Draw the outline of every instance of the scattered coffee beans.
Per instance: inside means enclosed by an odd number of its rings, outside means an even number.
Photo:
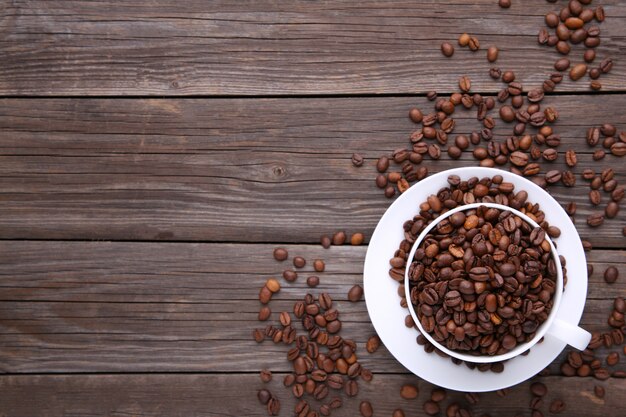
[[[612,284],[616,282],[618,278],[619,274],[619,273],[616,267],[612,266],[610,266],[605,270],[604,275],[604,279],[606,283]]]

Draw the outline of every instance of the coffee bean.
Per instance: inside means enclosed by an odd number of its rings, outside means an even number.
[[[437,97],[437,92],[435,91],[429,91],[426,96],[428,100],[432,101],[436,99]]]
[[[487,60],[492,63],[496,61],[498,57],[498,52],[499,54],[498,48],[494,46],[490,46],[487,51]]]
[[[601,201],[601,195],[598,190],[591,190],[589,194],[589,198],[590,202],[594,205],[599,205]]]
[[[400,396],[404,399],[408,400],[417,398],[419,391],[417,387],[415,385],[411,384],[404,384],[401,388],[400,392]]]
[[[591,63],[595,60],[596,54],[594,50],[592,49],[587,49],[584,54],[583,58],[585,62],[590,63]]]
[[[345,243],[346,239],[346,233],[343,231],[339,231],[334,233],[331,240],[333,245],[342,245]]]
[[[344,386],[344,390],[347,396],[349,397],[353,397],[357,395],[358,393],[358,383],[354,380],[348,380]]]
[[[612,144],[610,148],[611,153],[616,156],[621,157],[625,156],[626,154],[626,143],[622,142],[617,142],[613,144]]]
[[[303,268],[306,264],[306,260],[302,257],[300,256],[298,256],[293,259],[293,265],[297,268]]]
[[[615,266],[610,266],[605,270],[604,275],[604,279],[606,283],[612,284],[616,282],[618,278],[619,274],[619,272]]]
[[[551,12],[545,15],[545,22],[548,27],[553,28],[554,28],[558,25],[559,21],[559,17],[556,13],[552,12]]]
[[[530,389],[532,394],[538,397],[542,397],[546,395],[548,390],[547,389],[546,385],[540,382],[536,382],[531,384]]]
[[[405,413],[404,412],[402,409],[395,409],[392,414],[392,417],[405,417]]]
[[[289,282],[293,282],[296,281],[298,275],[297,274],[294,270],[286,270],[282,273],[284,279]]]
[[[606,360],[606,362],[608,366],[612,366],[616,365],[619,361],[619,354],[616,352],[611,352],[607,355]]]
[[[368,401],[362,401],[359,406],[359,408],[360,412],[363,417],[372,417],[373,415],[373,409],[371,403]]]
[[[447,57],[451,57],[454,53],[454,49],[453,45],[447,42],[443,42],[441,45],[441,50],[443,55]]]
[[[475,52],[476,51],[480,48],[480,44],[478,39],[476,37],[472,36],[470,36],[468,44],[468,46],[470,50]]]
[[[262,371],[261,369],[260,376],[261,380],[266,383],[271,381],[272,379],[272,375],[271,371],[267,369],[263,369]]]
[[[563,412],[565,409],[565,403],[560,399],[554,399],[550,405],[549,409],[550,413],[554,414],[558,414]]]
[[[362,233],[358,232],[359,233],[355,233],[351,236],[350,243],[353,246],[357,246],[362,244],[364,240],[364,236]]]
[[[272,396],[269,400],[267,404],[267,408],[268,414],[272,416],[276,416],[279,415],[280,409],[280,402],[277,398]]]
[[[459,37],[458,41],[459,45],[463,47],[468,46],[470,39],[470,35],[466,33],[464,33]]]
[[[318,286],[320,282],[320,280],[318,276],[309,276],[306,281],[307,285],[312,288]]]
[[[557,71],[564,71],[570,67],[570,60],[566,58],[560,58],[555,62],[554,67]]]
[[[592,227],[597,227],[603,224],[604,220],[604,215],[603,215],[599,213],[593,213],[587,217],[587,224]]]
[[[571,48],[567,42],[559,40],[556,44],[556,49],[560,54],[565,55],[569,54]]]
[[[355,302],[360,301],[363,295],[363,289],[360,285],[355,285],[349,290],[348,295],[348,300],[352,302]]]
[[[261,308],[258,314],[258,320],[261,321],[265,321],[270,317],[271,313],[271,311],[269,307],[265,306]]]
[[[430,416],[432,416],[436,415],[440,412],[440,408],[438,403],[437,403],[433,401],[429,400],[423,403],[423,409],[426,414]]]
[[[325,265],[324,261],[320,259],[316,259],[313,263],[314,270],[317,272],[324,272],[325,268]]]
[[[611,58],[606,58],[600,63],[599,67],[602,73],[606,73],[610,72],[613,66],[613,62]]]
[[[355,153],[352,154],[351,160],[352,164],[356,167],[358,167],[362,166],[364,162],[364,158],[361,154]]]
[[[533,103],[537,103],[543,100],[544,96],[544,91],[541,89],[533,89],[528,93],[527,98],[529,102]],[[543,113],[538,113],[542,114],[543,117]]]
[[[269,390],[264,389],[262,389],[257,392],[257,397],[261,404],[266,405],[269,401],[271,397],[272,399],[272,395]]]
[[[409,112],[409,119],[415,123],[421,123],[423,119],[423,114],[420,110],[416,108],[412,108]],[[386,168],[382,171],[380,171],[380,167],[378,172],[383,172],[387,169]],[[384,158],[386,157],[382,157],[380,158]],[[380,160],[379,158],[379,162],[380,164]]]
[[[282,248],[276,248],[275,250],[274,248],[273,254],[274,258],[278,261],[283,261],[287,259],[288,257],[288,253],[286,249]]]
[[[501,8],[507,9],[511,7],[511,0],[499,0],[498,3]]]
[[[542,157],[547,161],[551,162],[556,160],[558,156],[558,152],[554,149],[552,148],[548,148],[543,151]]]
[[[617,216],[619,209],[619,205],[614,201],[610,201],[607,205],[605,209],[605,216],[610,219],[614,218]]]
[[[572,67],[569,73],[570,78],[574,81],[576,81],[583,77],[586,74],[587,70],[587,65],[582,63],[576,65]]]
[[[259,294],[259,301],[263,304],[268,304],[271,299],[272,295],[272,292],[266,287],[268,286],[264,286],[260,289]]]
[[[386,172],[389,167],[389,158],[385,156],[381,156],[378,160],[376,166],[378,172],[382,173]]]
[[[606,154],[606,152],[600,149],[598,150],[597,150],[593,153],[592,158],[595,162],[604,158]]]
[[[548,184],[554,184],[561,180],[562,175],[560,171],[558,170],[550,170],[545,174],[545,178]]]

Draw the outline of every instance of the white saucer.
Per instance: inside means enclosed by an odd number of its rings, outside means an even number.
[[[364,265],[364,293],[370,318],[380,338],[395,358],[409,370],[421,378],[442,387],[459,391],[474,392],[494,391],[520,383],[535,375],[551,363],[565,347],[564,343],[547,334],[543,342],[534,346],[528,355],[517,357],[506,362],[502,373],[484,372],[453,364],[450,359],[427,353],[415,342],[419,331],[405,327],[404,318],[410,311],[400,306],[400,299],[397,293],[398,284],[388,276],[389,262],[403,239],[403,223],[419,212],[419,204],[432,194],[436,194],[441,188],[448,186],[447,179],[449,175],[457,175],[464,181],[473,176],[480,178],[502,175],[504,181],[514,183],[516,192],[524,188],[528,194],[528,201],[539,204],[550,224],[560,228],[561,236],[554,240],[558,246],[558,252],[565,257],[568,279],[557,317],[574,325],[578,324],[583,312],[587,291],[587,271],[585,255],[579,235],[567,214],[556,200],[545,191],[527,179],[503,170],[489,168],[467,167],[448,170],[431,176],[414,185],[397,199],[387,210],[377,225],[369,244]]]

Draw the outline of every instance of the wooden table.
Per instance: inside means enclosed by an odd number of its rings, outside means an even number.
[[[374,380],[334,415],[356,415],[360,399],[371,399],[377,415],[389,415],[397,406],[418,415],[431,387],[421,380],[419,400],[401,400],[398,387],[416,380],[383,348],[370,356],[362,345],[373,332],[364,303],[345,302],[348,288],[361,281],[366,246],[321,248],[319,235],[340,230],[370,234],[390,202],[374,184],[374,160],[405,144],[414,126],[406,117],[409,107],[432,108],[424,94],[431,89],[446,95],[456,90],[459,75],[470,75],[474,91],[494,95],[502,85],[488,78],[484,50],[475,54],[458,48],[453,58],[443,58],[438,46],[466,31],[477,35],[482,45],[500,46],[499,67],[514,70],[525,87],[536,87],[550,74],[557,52],[537,46],[536,35],[552,5],[542,0],[515,1],[510,10],[499,9],[496,0],[460,1],[157,1],[139,0],[122,2],[104,1],[13,1],[0,4],[0,373],[0,416],[266,416],[256,397],[260,369],[269,368],[276,374],[269,387],[282,401],[282,415],[291,415],[294,401],[280,381],[290,369],[285,347],[267,342],[257,345],[251,338],[259,308],[258,291],[268,277],[279,275],[284,267],[271,258],[277,244],[309,259],[324,258],[328,266],[319,288],[333,295],[345,320],[342,335],[356,339],[362,363],[374,372]],[[556,126],[564,141],[559,150],[574,148],[580,157],[575,172],[598,166],[584,140],[586,128],[608,122],[626,130],[626,2],[606,0],[599,57],[612,56],[617,63],[598,93],[588,90],[588,81],[565,81],[543,102],[557,106],[561,116]],[[594,246],[587,259],[594,268],[582,323],[589,330],[606,331],[613,297],[626,295],[625,211],[596,231],[586,226],[584,217],[594,210],[587,199],[588,187],[579,177],[575,188],[551,187],[551,192],[561,203],[577,202],[576,227]],[[543,411],[555,397],[567,401],[567,416],[625,415],[626,383],[623,379],[565,378],[558,371],[567,351],[549,369],[551,375],[537,378],[551,387]],[[528,382],[503,397],[484,393],[473,415],[530,415]],[[271,304],[275,313],[288,308],[308,290],[303,279],[287,284]],[[431,172],[476,163],[467,152],[460,160],[424,161]],[[612,166],[620,183],[626,182],[625,160],[607,155],[601,167]],[[622,274],[614,285],[604,283],[602,273],[611,264]],[[458,133],[475,128],[469,111],[457,119]],[[363,168],[352,167],[349,156],[357,150],[367,158]],[[594,385],[606,386],[607,396],[601,400],[592,395]],[[612,370],[626,370],[624,354]],[[462,392],[448,397],[465,404]],[[498,126],[495,133],[505,135],[511,129]],[[560,157],[554,169],[566,168]]]

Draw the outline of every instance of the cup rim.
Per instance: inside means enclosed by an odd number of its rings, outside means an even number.
[[[439,216],[422,231],[413,244],[407,260],[404,279],[405,291],[405,296],[407,300],[407,306],[418,330],[425,338],[437,348],[450,356],[467,362],[478,363],[493,363],[507,360],[520,355],[530,349],[543,338],[557,316],[563,292],[563,274],[562,267],[556,247],[547,233],[545,237],[550,245],[551,253],[556,265],[557,273],[556,288],[553,297],[553,305],[547,319],[539,326],[534,337],[529,341],[516,347],[509,352],[499,355],[479,355],[475,356],[451,350],[434,340],[432,336],[424,330],[418,318],[410,296],[409,269],[417,249],[426,236],[436,225],[456,212],[470,210],[483,206],[503,210],[507,210],[518,216],[535,228],[540,227],[538,223],[520,211],[511,207],[495,203],[482,202],[462,205],[450,210]]]

